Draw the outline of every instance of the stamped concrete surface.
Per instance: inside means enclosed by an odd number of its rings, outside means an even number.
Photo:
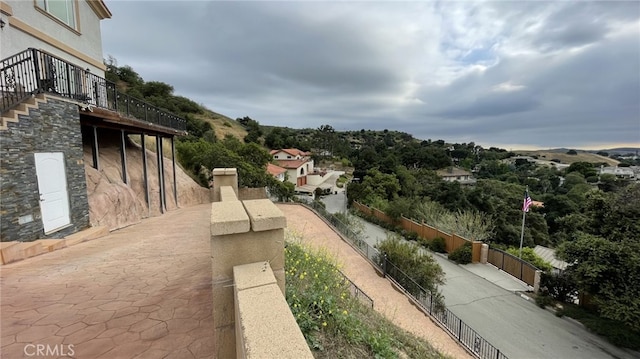
[[[211,358],[213,354],[212,339],[213,333],[210,246],[210,203],[168,212],[161,216],[145,219],[141,223],[113,232],[102,238],[0,267],[0,325],[1,358],[65,357],[86,358]]]

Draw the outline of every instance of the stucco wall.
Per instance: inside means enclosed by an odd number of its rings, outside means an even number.
[[[83,157],[82,138],[77,105],[49,97],[48,102],[40,103],[38,107],[31,109],[28,115],[20,115],[18,123],[8,122],[8,129],[0,131],[0,193],[2,199],[0,205],[0,241],[31,241],[40,238],[60,238],[89,226],[89,214]],[[40,212],[40,199],[37,181],[34,156],[35,152],[62,152],[64,156],[69,198],[71,226],[45,237]],[[29,215],[33,216],[33,221],[19,225],[19,217]]]
[[[44,50],[62,58],[83,68],[89,68],[91,72],[104,78],[104,71],[96,66],[95,62],[102,64],[103,60],[100,21],[98,17],[85,0],[77,0],[76,5],[79,13],[78,28],[79,34],[64,26],[55,20],[37,10],[33,0],[14,1],[2,1],[11,7],[13,15],[9,16],[3,14],[2,17],[7,24],[0,32],[0,58],[5,58],[31,47]],[[93,64],[60,49],[19,29],[15,22],[24,23],[43,33],[48,35],[76,51],[94,60]]]

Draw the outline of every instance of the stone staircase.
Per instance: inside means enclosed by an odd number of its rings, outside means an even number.
[[[99,238],[109,234],[109,229],[104,226],[96,226],[73,234],[61,239],[41,239],[31,242],[19,242],[15,241],[7,242],[0,242],[0,263],[2,265],[18,261],[38,255],[69,247],[83,242]]]
[[[0,130],[8,130],[8,122],[19,122],[19,115],[28,115],[30,109],[37,108],[39,104],[47,101],[47,100],[44,94],[38,94],[28,98],[21,103],[15,108],[7,111],[1,114],[0,119]]]

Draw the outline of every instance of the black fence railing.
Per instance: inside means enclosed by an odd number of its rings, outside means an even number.
[[[0,61],[0,113],[10,110],[32,95],[39,93],[47,93],[71,99],[84,104],[117,112],[125,116],[130,117],[160,126],[182,131],[186,130],[186,121],[174,114],[117,90],[115,84],[80,67],[48,53],[32,48]]]
[[[349,282],[349,291],[351,295],[369,308],[373,308],[374,302],[372,298],[370,297],[363,291],[345,275],[340,270],[339,272],[345,281]]]
[[[427,313],[473,354],[479,358],[486,359],[509,359],[502,352],[490,343],[448,309],[439,303],[435,295],[418,284],[413,278],[402,271],[385,257],[381,256],[379,251],[371,246],[363,240],[361,235],[357,234],[338,218],[329,212],[320,204],[314,201],[303,202],[314,210],[334,226],[343,236],[359,250],[362,255],[367,257],[370,261],[374,265],[393,281],[420,306],[423,312]]]

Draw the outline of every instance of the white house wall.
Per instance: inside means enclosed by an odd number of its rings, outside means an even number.
[[[5,58],[25,50],[30,47],[43,50],[51,53],[83,68],[89,68],[91,72],[104,78],[104,71],[100,23],[100,19],[85,0],[78,0],[76,4],[79,16],[77,29],[80,35],[36,9],[34,0],[23,0],[21,1],[2,1],[12,8],[12,17],[2,13],[2,18],[6,24],[0,32],[0,58]],[[25,25],[34,28],[38,33],[30,34],[18,28]],[[41,38],[43,34],[61,42],[54,45]]]
[[[292,183],[295,185],[297,185],[297,180],[298,176],[297,173],[297,169],[287,169],[288,178],[288,182]]]
[[[316,186],[320,185],[323,181],[324,178],[322,176],[318,175],[308,175],[307,178],[307,184],[311,185]]]

